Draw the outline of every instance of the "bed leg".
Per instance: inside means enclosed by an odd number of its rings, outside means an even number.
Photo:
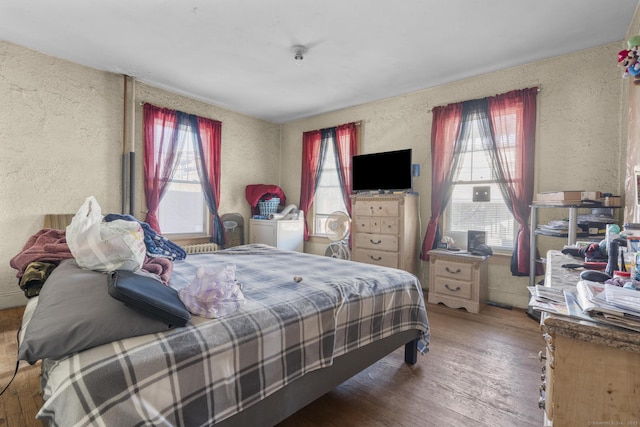
[[[414,365],[417,361],[417,347],[419,339],[417,338],[405,344],[405,354],[404,358],[405,362],[409,365]]]

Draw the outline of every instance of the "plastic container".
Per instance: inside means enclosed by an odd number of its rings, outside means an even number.
[[[627,271],[614,271],[613,277],[615,278],[617,277],[623,279],[629,279],[631,274]]]
[[[267,217],[270,215],[268,214],[276,213],[280,203],[280,198],[271,198],[271,199],[258,202],[259,212],[260,210],[260,215]]]
[[[606,228],[605,238],[606,244],[605,248],[608,250],[609,244],[615,239],[619,238],[620,236],[620,229],[618,225],[616,224],[608,224]]]
[[[226,231],[232,232],[238,225],[239,224],[235,221],[227,220],[228,221],[223,221],[223,225]]]

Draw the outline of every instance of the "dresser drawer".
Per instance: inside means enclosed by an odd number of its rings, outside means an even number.
[[[434,289],[435,293],[442,295],[453,296],[459,298],[470,300],[472,296],[472,283],[446,278],[440,277],[436,277]]]
[[[399,216],[400,209],[399,206],[399,202],[395,200],[364,200],[355,202],[353,214],[357,217],[362,215],[365,216]]]
[[[472,264],[445,260],[438,260],[435,264],[435,275],[441,277],[464,281],[471,281],[472,277],[472,270],[473,266]]]
[[[398,259],[398,252],[388,252],[373,250],[361,249],[357,249],[355,253],[353,260],[359,262],[394,268],[399,268]]]
[[[378,228],[374,228],[372,224],[372,232],[377,232],[385,234],[398,234],[399,230],[399,221],[397,217],[381,217],[377,222]]]
[[[357,233],[355,239],[355,246],[358,248],[397,252],[398,250],[398,235],[383,234]]]
[[[370,233],[371,231],[371,224],[372,218],[370,217],[358,217],[353,220],[352,224],[354,233]]]
[[[399,225],[399,219],[396,217],[377,217],[359,216],[353,222],[353,228],[356,233],[375,233],[394,234],[398,234],[400,228]]]

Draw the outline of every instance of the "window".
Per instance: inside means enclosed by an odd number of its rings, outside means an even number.
[[[432,168],[431,197],[431,218],[428,224],[422,246],[421,259],[428,260],[430,250],[437,246],[440,234],[452,233],[454,228],[473,225],[473,230],[484,231],[488,234],[487,243],[498,248],[512,248],[510,268],[513,276],[528,276],[530,264],[529,225],[530,206],[533,198],[537,86],[485,98],[450,104],[433,108],[431,147]],[[479,183],[494,189],[490,200],[504,200],[506,206],[513,217],[514,225],[510,225],[511,217],[502,213],[502,203],[493,202],[473,202],[468,188]],[[455,185],[456,195],[452,197]]]
[[[144,188],[147,211],[145,221],[153,229],[162,234],[171,234],[173,238],[188,238],[210,236],[211,241],[218,244],[224,244],[225,240],[223,225],[218,212],[220,193],[221,122],[170,109],[158,107],[145,103],[143,108],[144,120]]]
[[[333,140],[328,141],[324,157],[323,167],[320,173],[320,179],[316,188],[316,192],[313,204],[313,234],[317,236],[326,236],[325,229],[326,221],[330,214],[336,211],[348,212],[346,208],[338,174],[339,172],[336,166],[337,162]]]
[[[477,230],[486,232],[486,244],[496,249],[513,250],[517,224],[505,202],[498,183],[492,176],[490,157],[490,151],[483,145],[477,120],[472,120],[469,135],[464,152],[458,154],[461,163],[458,176],[452,183],[452,193],[450,201],[445,212],[445,236],[448,231],[462,231],[466,234],[466,230]],[[501,148],[512,165],[515,161],[515,135],[510,135],[505,139],[508,146]],[[489,187],[489,201],[473,201],[474,189],[480,186]]]
[[[309,240],[310,235],[324,235],[324,225],[328,216],[335,211],[342,211],[350,215],[351,207],[348,203],[348,195],[352,189],[351,176],[352,156],[357,154],[358,135],[356,122],[344,124],[333,128],[303,132],[302,139],[302,168],[301,179],[300,208],[304,213],[305,217],[304,240]]]
[[[166,192],[160,201],[158,218],[163,234],[172,235],[206,235],[209,229],[209,220],[208,209],[205,201],[201,182],[197,169],[195,147],[192,133],[186,131],[185,127],[180,127],[178,140],[182,142],[175,171],[168,183]],[[156,131],[156,135],[162,135],[161,129]]]

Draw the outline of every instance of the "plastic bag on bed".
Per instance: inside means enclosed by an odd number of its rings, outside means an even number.
[[[228,315],[236,311],[245,300],[244,296],[241,289],[241,284],[236,281],[235,276],[236,265],[228,264],[220,268],[215,269],[199,268],[191,284],[179,290],[179,297],[190,312],[195,315],[208,318],[220,318]]]
[[[141,268],[144,262],[146,253],[143,230],[138,222],[119,220],[104,223],[100,205],[94,197],[90,195],[79,209],[66,229],[66,240],[70,250],[79,266],[85,269],[106,272],[114,271],[119,269],[124,270],[135,271]]]

